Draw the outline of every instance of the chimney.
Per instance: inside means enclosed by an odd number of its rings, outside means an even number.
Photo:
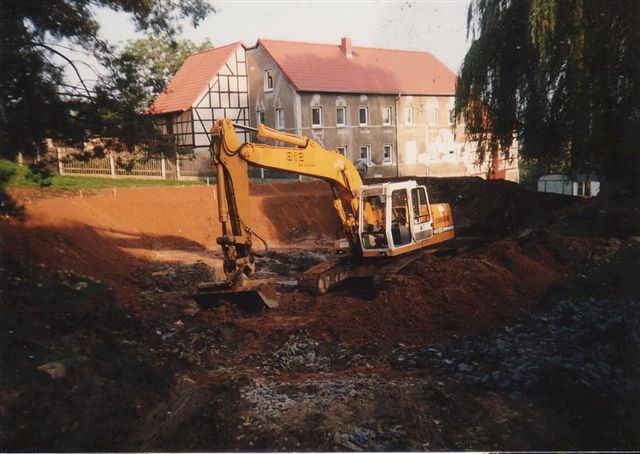
[[[340,48],[341,50],[345,55],[347,59],[352,59],[353,55],[352,49],[351,38],[346,37],[342,37],[341,39],[341,43]]]

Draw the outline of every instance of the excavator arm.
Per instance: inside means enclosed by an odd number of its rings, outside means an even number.
[[[219,220],[222,228],[222,236],[217,239],[222,248],[224,256],[224,270],[229,283],[235,283],[242,279],[242,275],[250,276],[255,271],[252,244],[255,233],[252,229],[251,205],[249,199],[249,185],[248,164],[295,174],[315,177],[327,181],[330,185],[334,195],[334,206],[342,223],[346,235],[354,251],[359,250],[358,229],[358,191],[362,185],[362,181],[354,165],[341,154],[324,149],[320,144],[311,139],[274,130],[261,125],[256,129],[235,125],[228,119],[215,121],[211,131],[213,160],[216,167]],[[235,127],[253,130],[259,138],[270,139],[286,143],[294,146],[275,146],[253,143],[242,143],[235,131]]]

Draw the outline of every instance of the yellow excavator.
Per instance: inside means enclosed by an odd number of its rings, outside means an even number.
[[[249,279],[255,272],[255,258],[260,256],[253,248],[254,237],[261,239],[252,228],[252,207],[250,202],[248,164],[317,178],[328,182],[334,197],[334,207],[343,227],[345,237],[335,243],[336,257],[311,268],[302,275],[299,285],[311,293],[323,294],[348,278],[372,278],[376,286],[418,258],[422,248],[454,238],[454,229],[451,210],[447,203],[430,204],[427,189],[413,181],[388,182],[364,185],[358,171],[349,159],[337,152],[325,149],[317,142],[304,136],[295,135],[269,128],[262,124],[255,128],[233,124],[229,119],[215,120],[211,133],[213,163],[216,168],[218,212],[222,235],[216,239],[223,251],[226,282],[199,284],[195,298],[201,306],[209,306],[221,300],[277,307],[276,289],[274,280]],[[242,143],[234,128],[252,131],[259,139],[272,139],[292,146],[277,146],[258,143]]]

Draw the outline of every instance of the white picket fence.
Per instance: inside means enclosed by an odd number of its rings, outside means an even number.
[[[72,175],[98,175],[116,177],[127,177],[188,180],[211,178],[215,178],[215,169],[210,158],[205,156],[185,157],[179,157],[175,159],[150,159],[143,161],[135,161],[131,166],[120,162],[115,154],[108,155],[103,158],[93,158],[86,160],[80,160],[73,157],[77,150],[70,148],[56,147],[58,170],[61,175],[67,174]],[[272,170],[250,167],[249,172],[250,177],[254,179],[288,179],[299,178],[295,175]]]
[[[91,158],[87,160],[80,160],[73,157],[71,149],[57,148],[57,154],[58,170],[60,174],[85,175],[109,175],[113,177],[140,177],[166,179],[191,179],[207,177],[212,177],[216,174],[210,158],[201,156],[195,157],[179,157],[175,159],[150,159],[142,161],[136,161],[131,164],[124,163],[118,160],[116,156],[112,154],[108,155],[103,158]]]

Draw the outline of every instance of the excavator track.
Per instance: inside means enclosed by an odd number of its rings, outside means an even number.
[[[348,279],[358,279],[369,280],[375,289],[379,288],[387,283],[391,277],[421,257],[424,253],[420,251],[402,256],[379,259],[371,259],[367,260],[347,255],[328,260],[313,267],[304,272],[299,282],[299,288],[313,295],[322,295],[330,291]]]

